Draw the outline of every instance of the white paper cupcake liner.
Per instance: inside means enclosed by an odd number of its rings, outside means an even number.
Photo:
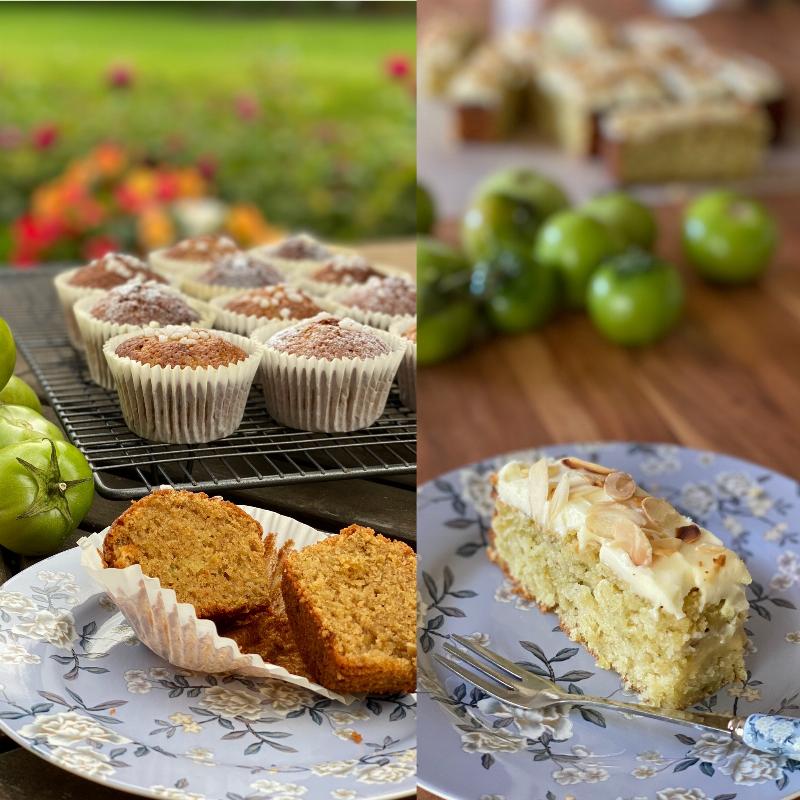
[[[417,343],[402,336],[410,326],[416,324],[416,316],[410,321],[399,321],[392,324],[389,329],[391,333],[400,338],[406,343],[406,351],[397,373],[398,386],[400,398],[404,405],[411,410],[416,411],[416,379],[417,357]]]
[[[105,343],[103,350],[118,393],[122,412],[127,425],[137,435],[152,441],[185,444],[210,442],[232,434],[240,426],[250,389],[261,359],[263,347],[253,340],[223,331],[213,331],[219,336],[243,349],[249,356],[243,361],[225,366],[196,368],[172,366],[166,367],[143,364],[130,358],[117,356],[115,350],[124,341],[135,336],[152,336],[194,330],[186,326],[166,326],[155,330],[145,330],[114,336]]]
[[[122,569],[105,567],[101,557],[102,544],[109,528],[79,540],[81,551],[81,563],[93,580],[110,596],[133,629],[140,641],[157,655],[176,667],[202,673],[224,673],[276,679],[310,690],[330,699],[349,704],[359,698],[352,695],[338,694],[304,677],[290,673],[285,668],[264,661],[259,655],[243,653],[233,639],[220,636],[213,621],[197,618],[193,604],[177,602],[174,590],[162,587],[158,579],[144,575],[139,564]],[[261,524],[264,533],[275,532],[277,548],[291,538],[297,550],[326,538],[324,534],[291,518],[263,509],[246,506],[238,506]]]
[[[74,314],[73,307],[78,300],[87,297],[100,298],[107,290],[73,286],[68,282],[80,267],[77,267],[58,273],[54,279],[54,284],[64,317],[69,341],[75,349],[82,352],[84,347],[80,330]]]
[[[268,412],[275,420],[289,427],[307,431],[340,432],[354,431],[368,427],[381,416],[395,375],[405,352],[404,342],[388,332],[368,329],[384,340],[390,347],[390,353],[378,357],[328,360],[316,357],[298,356],[276,350],[265,344],[261,365],[261,382]],[[274,334],[266,330],[256,329],[251,336],[256,342],[264,343]],[[305,324],[330,315],[323,314],[299,323]],[[352,320],[347,320],[348,324],[360,328],[367,328]]]
[[[287,319],[270,319],[262,316],[248,315],[235,312],[225,308],[225,304],[231,299],[250,290],[237,290],[212,299],[209,304],[215,310],[216,320],[215,324],[217,328],[241,335],[248,336],[258,328],[271,329],[273,333],[303,320],[297,318]],[[314,297],[314,301],[322,310],[334,313],[335,305],[322,298]]]
[[[100,386],[109,389],[115,389],[114,379],[103,351],[104,344],[112,337],[127,333],[140,332],[144,330],[153,330],[162,326],[157,325],[139,326],[128,324],[118,324],[97,319],[88,312],[99,299],[95,297],[84,297],[76,302],[73,309],[83,345],[91,379]],[[201,301],[181,295],[176,290],[175,294],[180,296],[201,315],[198,322],[192,323],[191,327],[212,328],[215,318],[215,310]]]

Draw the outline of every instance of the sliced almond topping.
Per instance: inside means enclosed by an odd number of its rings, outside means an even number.
[[[635,565],[640,566],[651,564],[653,552],[650,541],[640,526],[627,515],[621,511],[600,508],[592,511],[586,518],[586,527],[589,532],[600,538],[613,541],[626,551]]]
[[[606,494],[614,500],[623,501],[633,497],[636,490],[636,484],[632,476],[626,473],[614,471],[607,475],[604,482],[604,487]]]
[[[679,550],[682,544],[681,540],[674,537],[669,538],[662,538],[653,540],[652,543],[653,556],[665,555],[669,555]]]
[[[549,479],[548,462],[546,458],[542,458],[532,465],[529,471],[528,479],[528,483],[530,510],[531,517],[544,525],[544,518],[545,508],[549,491]]]
[[[700,538],[701,532],[699,526],[693,523],[681,526],[677,529],[676,534],[677,538],[687,543],[693,542]]]
[[[622,527],[636,525],[633,522],[620,512],[609,509],[595,508],[587,516],[585,522],[586,529],[592,534],[602,539],[615,540],[617,529]]]
[[[607,475],[613,472],[614,470],[598,464],[574,457],[568,457],[563,459],[562,458],[562,463],[569,468],[594,473],[601,475]]]
[[[721,568],[725,566],[726,560],[726,553],[722,553],[712,558],[714,564],[721,569]]]
[[[652,544],[640,527],[635,526],[635,532],[633,542],[627,549],[633,563],[637,566],[648,566],[652,564],[653,556]]]
[[[550,500],[549,509],[549,517],[552,522],[566,505],[569,499],[570,489],[570,478],[568,473],[563,473],[557,484]]]
[[[660,528],[673,529],[679,526],[684,518],[675,510],[673,506],[663,499],[651,496],[647,496],[642,500],[641,507],[649,521],[655,526]]]

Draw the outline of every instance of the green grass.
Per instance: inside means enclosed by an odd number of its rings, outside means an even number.
[[[168,81],[206,77],[218,84],[241,82],[254,68],[284,65],[297,77],[330,81],[363,79],[381,81],[382,60],[390,53],[402,53],[414,58],[415,19],[411,2],[409,14],[375,17],[368,15],[298,16],[227,16],[148,4],[110,6],[78,3],[17,5],[0,3],[0,28],[4,42],[0,54],[0,68],[5,75],[38,77],[53,73],[87,77],[103,70],[109,64],[128,61],[142,75]]]
[[[415,58],[415,4],[399,13],[354,14],[352,3],[337,4],[335,14],[297,14],[301,2],[291,5],[291,13],[255,13],[236,4],[89,3],[0,3],[0,125],[22,132],[24,144],[0,150],[0,262],[4,227],[25,212],[32,192],[102,140],[125,145],[136,158],[187,164],[209,155],[218,165],[214,190],[225,202],[254,202],[271,220],[290,228],[308,228],[339,239],[395,234],[415,231],[415,108],[409,89],[385,75],[384,60],[394,54]],[[43,152],[30,146],[29,134],[43,124],[55,124],[59,133],[57,143]],[[129,64],[135,80],[128,90],[110,89],[106,76],[111,65]],[[248,95],[259,108],[255,118],[242,119],[236,109],[239,95]]]

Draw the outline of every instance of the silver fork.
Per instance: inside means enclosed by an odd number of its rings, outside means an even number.
[[[457,661],[434,653],[437,661],[452,672],[508,706],[528,710],[557,705],[578,705],[595,707],[648,718],[671,722],[704,730],[727,734],[734,740],[760,751],[800,759],[800,719],[776,715],[754,714],[747,716],[734,716],[714,713],[664,709],[642,704],[634,704],[594,696],[570,694],[555,683],[536,675],[468,638],[453,634],[443,646],[445,651]],[[461,647],[456,647],[450,642],[455,642]]]

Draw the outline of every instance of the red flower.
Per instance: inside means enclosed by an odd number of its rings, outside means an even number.
[[[176,198],[179,192],[179,185],[177,176],[170,172],[162,172],[157,175],[157,180],[155,196],[160,201],[170,201]]]
[[[89,260],[99,258],[110,252],[118,251],[119,247],[117,240],[110,236],[102,234],[91,238],[86,241],[83,247],[83,256]]]
[[[134,71],[129,65],[123,64],[115,64],[110,67],[106,74],[106,79],[110,88],[115,89],[126,89],[131,87],[134,81]]]
[[[23,266],[31,265],[40,262],[45,251],[59,240],[65,230],[60,221],[54,218],[39,218],[27,213],[14,221],[11,227],[13,245],[10,260],[12,264]]]
[[[31,141],[34,147],[38,150],[46,150],[55,145],[59,138],[60,134],[58,126],[53,123],[48,123],[39,126],[33,130],[31,137]]]
[[[243,120],[248,121],[252,121],[259,115],[260,107],[257,99],[251,95],[238,95],[235,99],[235,110],[238,116]]]
[[[218,168],[218,163],[214,156],[209,154],[204,154],[199,157],[196,164],[198,170],[202,177],[207,180],[213,180]]]
[[[384,68],[387,75],[394,80],[402,80],[408,77],[411,72],[411,64],[408,56],[396,54],[388,57],[384,63]]]

